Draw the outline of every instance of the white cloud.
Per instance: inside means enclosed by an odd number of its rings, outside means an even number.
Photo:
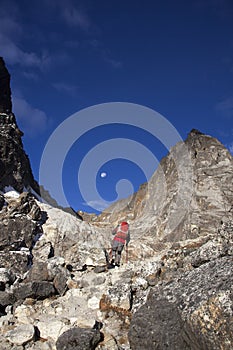
[[[4,57],[3,57],[5,61],[9,64],[20,64],[21,66],[43,68],[48,62],[48,58],[46,54],[39,55],[34,52],[29,52],[21,48],[20,43],[22,40],[23,32],[23,28],[14,14],[13,15],[8,13],[9,9],[2,7],[0,10],[0,51]]]
[[[33,72],[24,71],[23,73],[22,71],[23,76],[29,80],[36,81],[40,80],[39,79],[39,76],[37,74]]]
[[[75,26],[79,27],[84,30],[88,30],[91,24],[90,20],[86,13],[85,13],[79,9],[79,10],[75,8],[76,7],[71,4],[70,3],[68,7],[66,3],[66,7],[63,10],[62,15],[63,13],[63,17],[67,24],[71,26]]]
[[[58,0],[54,1],[48,0],[41,0],[41,2],[43,6],[46,11],[56,15],[57,16],[61,19],[68,25],[72,27],[78,27],[85,31],[89,29],[90,28],[92,24],[90,18],[87,13],[86,9],[88,5],[89,4],[85,1],[69,0],[63,1],[65,0]]]
[[[89,41],[90,46],[94,49],[96,53],[100,56],[102,60],[110,65],[114,68],[121,68],[122,66],[122,62],[113,58],[110,51],[104,47],[103,43],[99,40],[94,39]]]
[[[52,85],[57,91],[66,93],[70,95],[75,96],[77,92],[77,87],[73,85],[60,82],[56,82],[58,83],[53,83]]]
[[[122,66],[122,62],[116,60],[104,54],[103,57],[104,61],[109,64],[114,68],[121,68]]]
[[[5,61],[9,64],[19,64],[23,66],[31,67],[33,66],[40,67],[42,64],[42,59],[37,56],[34,52],[26,52],[21,49],[12,41],[8,38],[0,34],[0,51],[4,52],[4,57]]]
[[[0,12],[0,19],[1,17],[0,25],[1,33],[5,35],[10,36],[14,35],[17,38],[21,36],[22,32],[22,28],[19,24],[16,19],[7,17],[7,14],[3,13]]]
[[[231,96],[220,102],[216,105],[216,110],[220,112],[221,112],[222,115],[228,118],[233,116],[233,96]]]
[[[13,96],[12,100],[13,104],[13,109],[14,113],[16,116],[21,128],[30,136],[32,136],[45,130],[48,125],[48,118],[45,113],[45,112],[39,109],[32,107],[24,98],[20,97]]]

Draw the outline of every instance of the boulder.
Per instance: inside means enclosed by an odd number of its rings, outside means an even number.
[[[134,315],[130,326],[129,339],[132,350],[166,349],[198,349],[215,350],[219,349],[230,350],[233,346],[232,317],[233,300],[231,292],[233,285],[233,277],[231,271],[232,257],[227,256],[206,263],[196,268],[170,283],[156,287],[151,292],[146,302]]]
[[[28,273],[27,277],[27,281],[38,281],[36,282],[45,281],[49,281],[53,280],[49,278],[48,270],[46,262],[39,261],[35,261],[32,266]]]
[[[14,287],[14,295],[17,300],[23,300],[27,298],[42,299],[47,298],[55,294],[56,294],[53,284],[50,282],[44,281],[38,282],[34,282],[20,283],[20,284]]]
[[[80,328],[79,327],[75,327],[70,329],[62,334],[58,339],[56,343],[56,346],[57,350],[94,350],[100,341],[101,341],[102,337],[101,333],[97,330]]]
[[[0,304],[2,307],[6,307],[8,305],[13,305],[16,300],[14,294],[10,292],[2,291],[0,291]]]
[[[29,266],[30,254],[29,250],[27,251],[21,250],[15,251],[11,251],[6,249],[4,252],[1,252],[0,257],[0,266],[4,266],[9,270],[15,275],[21,278],[22,278],[27,271]]]
[[[55,288],[58,293],[58,294],[63,295],[67,288],[67,282],[69,278],[69,275],[67,270],[63,268],[55,277],[53,281],[53,284]]]
[[[8,340],[10,342],[16,345],[24,345],[31,341],[34,338],[35,334],[35,329],[33,325],[27,324],[22,324],[7,332],[6,337]]]

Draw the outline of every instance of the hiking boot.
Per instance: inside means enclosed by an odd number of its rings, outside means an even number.
[[[112,269],[116,267],[115,266],[114,264],[108,264],[107,267],[108,269]]]

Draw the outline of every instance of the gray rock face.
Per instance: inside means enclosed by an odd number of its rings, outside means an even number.
[[[229,306],[232,302],[231,291],[233,284],[233,280],[231,274],[231,269],[232,257],[224,257],[217,261],[209,263],[187,274],[177,281],[161,287],[152,292],[145,305],[140,308],[134,315],[130,328],[129,337],[132,350],[147,349],[197,349],[232,349],[233,341],[231,326],[232,312]],[[143,334],[147,334],[146,340]]]
[[[101,334],[99,331],[90,329],[84,329],[80,328],[76,327],[78,328],[73,328],[63,333],[58,339],[56,343],[56,346],[57,350],[94,350],[101,339]]]
[[[116,203],[101,214],[97,221],[106,221],[114,225],[121,220],[128,220],[131,225],[134,235],[141,239],[142,231],[148,237],[152,238],[154,242],[158,239],[164,242],[178,241],[188,239],[193,239],[210,233],[214,233],[224,216],[233,215],[233,193],[232,189],[233,181],[233,158],[229,152],[217,139],[201,133],[196,130],[192,130],[183,144],[178,144],[171,148],[170,153],[161,162],[159,167],[154,174],[148,184],[144,184],[135,195]]]
[[[34,198],[30,193],[23,193],[17,198],[8,198],[3,200],[7,205],[3,207],[0,213],[0,248],[1,252],[0,259],[0,267],[6,268],[15,274],[20,275],[24,274],[28,270],[28,266],[31,253],[30,253],[36,239],[36,237],[42,233],[42,229],[40,221],[41,215],[41,211]]]
[[[165,299],[160,298],[159,302],[155,303],[154,300],[148,300],[145,306],[141,307],[139,311],[135,315],[130,328],[129,337],[131,348],[133,350],[154,350],[152,349],[160,350],[169,349],[178,350],[182,349],[183,350],[199,350],[204,349],[199,343],[198,339],[193,333],[187,324],[184,324],[183,320],[182,320],[178,310],[172,303],[170,303]]]
[[[28,157],[24,151],[22,142],[21,138],[23,134],[18,128],[15,118],[16,117],[12,114],[0,113],[0,190],[3,190],[5,187],[10,186],[20,193],[23,192],[24,188],[28,188],[31,187],[36,193],[40,193],[38,184],[34,179]]]

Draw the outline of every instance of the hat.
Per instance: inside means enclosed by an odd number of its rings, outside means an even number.
[[[128,225],[128,223],[124,221],[120,224],[123,226]]]

